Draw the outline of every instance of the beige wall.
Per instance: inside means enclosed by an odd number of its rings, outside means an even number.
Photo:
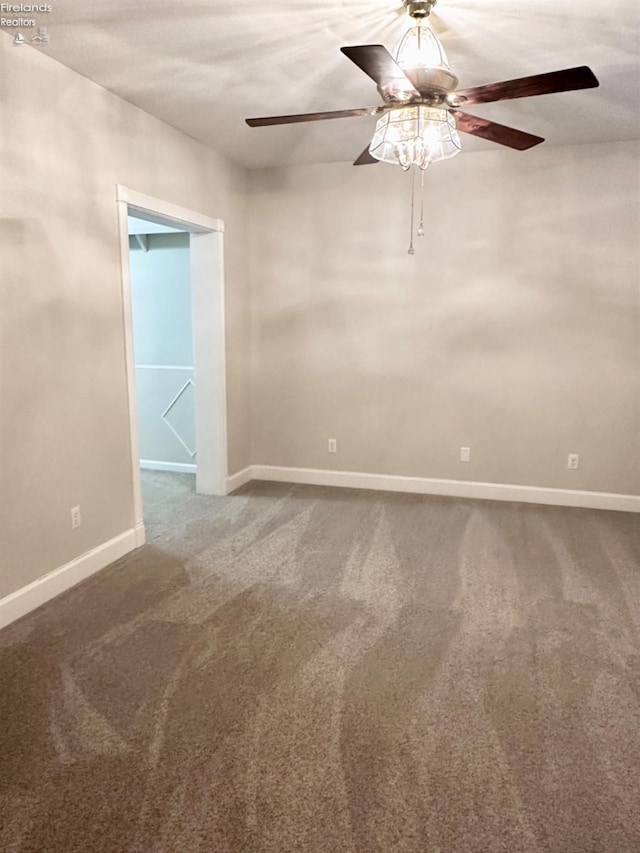
[[[629,143],[474,154],[434,167],[427,175],[425,205],[429,236],[407,255],[409,185],[405,174],[390,167],[317,166],[246,173],[199,144],[28,47],[16,48],[0,33],[0,501],[0,598],[130,528],[133,520],[115,184],[225,220],[227,352],[230,474],[252,463],[639,493],[638,144]],[[69,508],[82,506],[83,527],[70,531]],[[581,469],[567,473],[566,453],[581,453]],[[460,445],[472,446],[472,464],[457,462]],[[327,437],[339,439],[338,455],[326,453]]]
[[[638,143],[616,143],[565,147],[543,147],[524,153],[500,150],[464,155],[432,167],[426,174],[425,212],[428,236],[416,242],[416,255],[408,257],[409,177],[393,167],[336,165],[267,170],[251,174],[251,273],[254,316],[254,408],[253,463],[639,494],[640,490],[639,352],[639,244]],[[472,463],[459,463],[459,446],[472,446]],[[567,471],[567,454],[580,453],[580,470]],[[338,439],[338,454],[327,454],[327,437]]]
[[[116,183],[225,221],[228,398],[230,474],[249,463],[249,302],[245,251],[246,173],[199,144],[27,46],[15,48],[8,37],[0,33],[0,407],[0,489],[1,507],[0,598],[130,528],[133,521],[120,276],[120,256],[115,191]],[[71,532],[69,509],[81,505],[83,527]]]

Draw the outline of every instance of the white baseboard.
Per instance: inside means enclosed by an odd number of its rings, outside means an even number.
[[[356,472],[254,465],[246,468],[226,479],[227,492],[231,492],[253,479],[270,481],[459,497],[496,500],[633,512],[640,512],[640,496],[538,487],[362,473]],[[134,527],[5,597],[0,600],[0,628],[5,627],[146,542],[144,524],[139,524]]]
[[[528,486],[375,474],[356,472],[254,465],[249,479],[399,492],[530,503],[634,512],[640,512],[640,496]]]
[[[144,527],[139,525],[91,550],[5,597],[0,600],[0,629],[47,602],[136,548],[144,542]]]
[[[146,543],[146,533],[144,525],[144,522],[139,522],[134,526],[135,542],[135,547],[140,547]]]
[[[244,469],[226,478],[226,495],[244,485],[254,478],[253,474],[254,466],[249,466]]]
[[[148,470],[155,470],[184,473],[196,473],[197,468],[196,464],[190,463],[177,463],[149,460],[140,460],[140,468]]]

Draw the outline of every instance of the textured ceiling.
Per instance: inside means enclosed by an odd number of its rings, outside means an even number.
[[[247,0],[57,0],[51,14],[38,16],[38,24],[48,24],[51,43],[39,50],[247,167],[353,160],[369,142],[376,121],[371,116],[287,127],[247,128],[244,117],[368,106],[381,102],[374,83],[338,51],[341,45],[384,43],[392,52],[410,21],[398,0],[266,0],[261,5]],[[440,0],[429,21],[442,41],[461,88],[584,64],[591,66],[602,83],[599,89],[472,107],[468,111],[545,137],[548,145],[640,138],[640,2],[634,0],[489,0]],[[492,145],[465,135],[462,144],[472,151]]]

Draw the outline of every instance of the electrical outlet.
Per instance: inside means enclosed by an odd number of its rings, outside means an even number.
[[[328,439],[328,452],[332,453],[336,453],[337,451],[337,440],[335,439]]]
[[[80,508],[81,507],[77,506],[71,509],[71,526],[73,530],[81,526],[82,521],[81,520],[81,513]]]
[[[579,465],[579,454],[569,454],[568,459],[568,463],[567,468],[573,470],[578,469]]]
[[[471,447],[460,447],[460,462],[470,462],[471,458]]]

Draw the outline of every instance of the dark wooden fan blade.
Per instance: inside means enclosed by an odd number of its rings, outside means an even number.
[[[285,124],[316,121],[330,119],[368,115],[373,116],[378,115],[386,110],[386,106],[374,106],[376,107],[358,108],[345,110],[277,116],[266,117],[262,118],[251,118],[245,120],[248,125],[252,127],[256,127]]]
[[[359,156],[354,162],[353,165],[357,166],[362,165],[379,163],[380,161],[372,156],[369,150],[369,146],[367,146],[362,152]]]
[[[493,102],[503,100],[598,87],[599,82],[589,67],[585,66],[573,68],[470,88],[458,91],[454,94],[465,97],[465,105]]]
[[[475,116],[456,110],[455,115],[458,130],[518,150],[525,150],[543,142],[543,138],[509,127]]]
[[[380,88],[386,91],[404,92],[419,98],[419,93],[414,87],[412,83],[395,61],[392,56],[383,45],[365,45],[359,46],[342,47],[341,52],[373,79]]]

